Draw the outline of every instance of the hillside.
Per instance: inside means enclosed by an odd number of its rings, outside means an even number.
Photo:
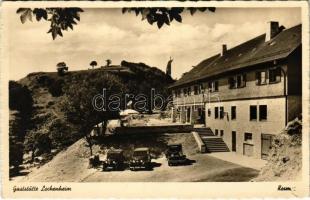
[[[148,66],[142,63],[133,63],[122,61],[121,67],[113,68],[106,67],[89,70],[73,71],[68,73],[63,76],[59,76],[56,72],[39,72],[30,74],[16,82],[10,80],[10,97],[13,92],[11,85],[16,85],[29,91],[32,99],[31,105],[25,104],[26,107],[31,107],[31,114],[26,116],[25,120],[29,120],[28,126],[17,132],[12,129],[10,135],[23,133],[24,153],[33,152],[34,154],[26,159],[33,159],[33,156],[41,156],[45,159],[51,159],[51,152],[57,152],[72,144],[85,135],[85,131],[89,131],[92,126],[101,121],[109,118],[111,115],[94,111],[91,103],[92,99],[95,94],[102,94],[102,89],[105,88],[115,94],[124,94],[122,93],[137,94],[141,93],[148,96],[153,87],[157,93],[159,93],[166,97],[169,95],[166,86],[172,83],[173,79],[157,68]],[[26,95],[18,91],[18,94],[10,98],[10,104],[24,105],[17,100]],[[10,110],[12,116],[16,115],[16,111],[25,110],[25,108],[10,106]],[[16,117],[10,118],[10,124],[16,124],[23,120],[15,121]],[[15,156],[9,159],[14,160]]]
[[[271,151],[270,151],[267,164],[261,171],[258,177],[253,180],[256,181],[296,181],[301,179],[302,171],[301,173],[302,165],[302,123],[300,119],[296,118],[296,119],[288,123],[287,127],[279,134],[274,137],[273,141]]]

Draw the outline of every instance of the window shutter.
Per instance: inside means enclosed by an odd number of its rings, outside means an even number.
[[[281,80],[281,68],[280,67],[276,69],[276,82],[280,82]]]
[[[242,77],[243,78],[242,87],[245,87],[246,85],[246,74],[243,74]]]

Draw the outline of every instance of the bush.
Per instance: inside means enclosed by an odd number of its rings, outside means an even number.
[[[62,89],[64,84],[64,80],[63,79],[59,79],[50,84],[49,88],[48,89],[48,90],[51,94],[53,97],[58,97],[63,95],[63,89]]]

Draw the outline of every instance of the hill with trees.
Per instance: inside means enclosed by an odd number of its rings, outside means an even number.
[[[121,64],[121,69],[114,70],[110,68],[108,69],[104,67],[91,70],[73,71],[66,72],[64,75],[60,75],[56,72],[42,72],[32,73],[18,81],[10,81],[10,86],[9,90],[10,96],[10,111],[11,115],[10,122],[10,165],[12,169],[17,167],[23,161],[22,157],[32,163],[34,158],[40,156],[46,160],[50,159],[52,155],[67,147],[88,134],[95,125],[101,122],[105,122],[110,119],[118,118],[119,112],[114,110],[99,111],[95,109],[92,102],[94,96],[103,94],[103,89],[107,90],[106,99],[113,95],[117,95],[121,98],[120,105],[120,109],[124,108],[129,100],[136,100],[123,98],[125,94],[130,94],[134,96],[140,94],[150,97],[152,88],[163,97],[168,98],[167,86],[175,81],[172,78],[157,68],[149,66],[143,63],[131,63],[123,60]],[[149,101],[147,101],[147,108],[153,108]],[[28,154],[28,158],[24,157]]]

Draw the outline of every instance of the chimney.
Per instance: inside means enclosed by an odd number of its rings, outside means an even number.
[[[227,45],[225,44],[222,45],[222,49],[221,56],[222,56],[226,53],[227,49]]]
[[[266,42],[270,40],[276,36],[279,32],[279,22],[273,21],[271,21],[267,23],[267,27],[265,41]]]

